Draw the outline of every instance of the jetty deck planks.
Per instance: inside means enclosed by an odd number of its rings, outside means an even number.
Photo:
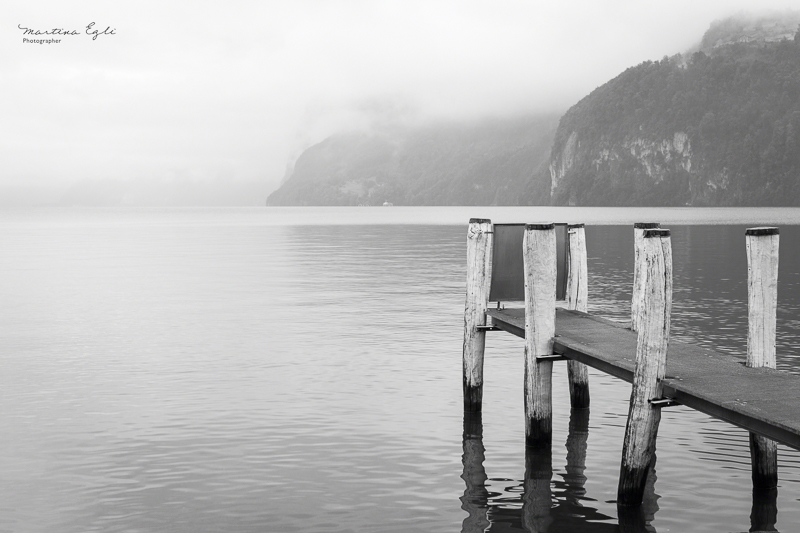
[[[669,344],[666,377],[663,381],[665,397],[669,397],[684,405],[765,436],[796,449],[800,449],[800,376],[768,368],[746,368],[744,362],[712,350],[672,339]],[[632,382],[635,363],[637,334],[621,324],[580,312],[559,308],[556,312],[556,336],[553,348],[555,353],[586,364],[628,382]],[[495,327],[523,338],[525,333],[525,317],[523,308],[490,309],[486,311]]]

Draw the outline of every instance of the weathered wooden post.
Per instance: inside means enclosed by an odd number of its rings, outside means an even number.
[[[566,293],[568,309],[586,312],[588,296],[588,277],[587,256],[584,224],[573,224],[568,226],[568,272]],[[585,364],[572,360],[567,361],[571,406],[574,409],[588,408],[590,404],[588,370]]]
[[[641,319],[642,293],[644,289],[642,282],[642,275],[639,259],[643,245],[643,235],[645,230],[661,228],[659,223],[634,223],[634,276],[631,306],[631,329],[638,332],[638,326]]]
[[[643,246],[638,260],[642,278],[643,297],[641,303],[633,387],[624,441],[618,493],[618,506],[639,506],[642,502],[648,471],[654,458],[656,437],[660,418],[660,409],[650,404],[650,400],[659,399],[662,395],[669,338],[672,297],[672,255],[669,229],[646,229],[643,233]]]
[[[556,261],[556,237],[554,224],[526,224],[523,241],[524,284],[525,302],[525,396],[526,444],[530,446],[550,448],[552,443],[552,361],[537,361],[537,355],[553,355],[553,340],[555,333]]]
[[[779,244],[779,230],[775,226],[746,229],[746,244],[748,267],[748,317],[747,366],[755,368],[764,367],[776,369],[776,321]],[[750,437],[750,445],[753,486],[757,489],[769,489],[777,486],[777,447],[775,441],[751,432]]]
[[[464,410],[470,412],[480,412],[482,407],[483,371],[485,344],[485,332],[479,326],[486,326],[486,315],[491,279],[493,235],[491,220],[474,218],[470,219],[467,236],[467,276],[464,324],[463,363],[463,384]]]

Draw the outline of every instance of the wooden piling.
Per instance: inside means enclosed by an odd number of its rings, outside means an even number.
[[[746,244],[748,267],[748,319],[747,366],[755,368],[764,367],[776,369],[776,321],[779,244],[779,230],[775,227],[763,227],[746,229]],[[777,487],[777,446],[775,441],[751,432],[750,437],[750,447],[753,485],[755,489],[769,489]]]
[[[537,362],[537,356],[554,354],[552,349],[555,330],[556,263],[556,237],[554,224],[526,224],[523,241],[524,282],[525,304],[525,397],[526,443],[529,446],[550,448],[552,443],[552,361]]]
[[[669,337],[672,296],[672,255],[669,229],[645,229],[643,233],[643,244],[639,258],[642,294],[633,386],[624,440],[618,495],[618,506],[639,506],[642,502],[648,471],[653,461],[660,414],[659,408],[651,405],[650,400],[661,398],[666,367],[666,359]]]
[[[584,224],[573,224],[568,226],[568,268],[566,293],[568,309],[587,312],[588,288],[588,279],[587,256]],[[567,363],[571,406],[574,410],[588,408],[590,404],[588,369],[585,364],[570,359]]]
[[[463,384],[464,410],[470,412],[480,412],[482,407],[483,372],[485,344],[485,332],[478,327],[486,325],[486,313],[491,280],[493,233],[491,220],[472,218],[469,223],[467,238],[467,276],[464,324],[463,365]]]
[[[638,326],[641,319],[641,310],[644,288],[642,284],[642,276],[639,259],[643,245],[643,235],[645,230],[661,228],[659,223],[634,223],[634,276],[631,306],[631,329],[638,332]]]

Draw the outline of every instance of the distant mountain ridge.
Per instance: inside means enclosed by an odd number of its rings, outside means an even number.
[[[381,205],[386,202],[396,205],[505,205],[518,203],[522,190],[529,196],[539,196],[547,187],[545,181],[535,182],[547,163],[559,116],[549,115],[479,121],[467,124],[454,122],[407,128],[396,127],[368,133],[358,132],[333,135],[303,152],[295,163],[291,176],[268,199],[268,205]]]
[[[335,135],[301,153],[289,178],[267,199],[270,205],[378,205],[388,202],[398,205],[684,205],[707,206],[752,205],[800,205],[800,12],[782,12],[759,16],[741,15],[714,22],[693,51],[633,66],[584,97],[561,117],[525,117],[468,124],[453,123],[414,128],[394,128],[378,132]]]

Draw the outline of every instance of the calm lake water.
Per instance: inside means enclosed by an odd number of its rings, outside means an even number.
[[[36,209],[0,211],[0,406],[0,532],[468,532],[491,531],[607,532],[626,531],[690,532],[797,531],[800,524],[800,452],[779,446],[779,490],[765,499],[752,497],[747,432],[683,407],[665,409],[659,432],[656,470],[641,516],[618,516],[615,500],[630,385],[590,369],[592,404],[590,413],[570,413],[564,365],[554,367],[554,446],[550,457],[525,457],[521,340],[502,332],[488,334],[482,424],[462,417],[461,364],[467,220],[485,216],[497,222],[586,222],[592,312],[620,320],[629,316],[633,221],[657,221],[672,229],[674,271],[673,335],[743,358],[746,341],[745,227],[772,223],[781,227],[778,327],[778,367],[800,375],[800,209],[382,208],[96,209]]]

